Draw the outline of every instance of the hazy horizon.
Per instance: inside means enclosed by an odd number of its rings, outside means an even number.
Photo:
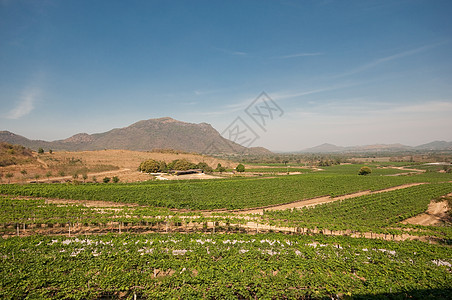
[[[54,140],[67,138],[77,133],[97,133],[127,126],[140,120],[168,116],[181,121],[195,123],[207,122],[221,133],[239,116],[259,137],[251,146],[262,146],[274,151],[296,151],[326,143],[344,146],[399,143],[414,146],[438,140],[452,141],[452,18],[452,2],[448,1],[250,1],[192,1],[49,1],[1,0],[0,5],[0,104],[0,130],[7,130],[31,139]],[[245,110],[264,91],[281,110],[261,127]]]

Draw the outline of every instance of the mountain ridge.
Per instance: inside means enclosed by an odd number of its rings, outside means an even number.
[[[374,144],[368,145],[346,146],[339,146],[332,144],[328,143],[324,143],[320,145],[298,151],[298,153],[333,153],[356,152],[366,152],[399,151],[405,151],[428,150],[435,151],[448,150],[452,150],[452,142],[440,141],[434,141],[429,143],[423,144],[416,146],[409,146],[398,143],[392,144]]]
[[[0,131],[0,141],[7,142],[13,144],[19,144],[36,150],[40,148],[56,150],[75,151],[115,149],[142,151],[150,151],[154,149],[170,149],[188,152],[192,152],[208,154],[271,154],[272,152],[267,149],[260,147],[252,147],[248,148],[226,139],[208,123],[201,123],[197,124],[184,122],[167,117],[154,119],[142,120],[122,128],[115,128],[105,132],[92,134],[84,133],[77,133],[65,139],[52,141],[32,140],[8,131]]]

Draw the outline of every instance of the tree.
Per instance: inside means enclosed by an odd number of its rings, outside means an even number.
[[[97,183],[97,177],[95,176],[93,176],[92,179],[93,182],[96,183]]]
[[[112,179],[114,183],[118,183],[120,181],[119,177],[115,176],[112,178]]]
[[[140,171],[148,173],[155,173],[159,171],[160,166],[159,162],[156,161],[152,159],[144,161],[140,164],[139,169]]]
[[[197,166],[196,164],[192,163],[185,159],[179,159],[173,161],[169,164],[168,165],[168,169],[171,170],[187,170],[196,168]]]
[[[44,153],[44,149],[40,147],[38,150],[39,155],[40,154],[43,154]]]
[[[219,162],[217,165],[216,171],[222,173],[220,172],[225,172],[226,170],[225,166],[224,168]]]
[[[77,179],[79,176],[77,172],[75,172],[72,177],[75,179]]]
[[[199,162],[196,167],[198,169],[202,169],[204,173],[209,173],[213,171],[213,170],[207,163],[203,162]]]
[[[168,171],[168,167],[165,161],[159,161],[159,171],[162,172],[166,173]]]
[[[367,175],[371,173],[372,172],[371,168],[367,167],[368,166],[363,166],[359,171],[358,175]]]
[[[83,182],[85,182],[87,180],[88,176],[86,173],[84,173],[82,174]]]
[[[53,152],[53,150],[51,149],[49,149],[49,154],[52,154]]]
[[[8,183],[10,183],[10,179],[14,177],[15,176],[11,173],[7,173],[5,176],[5,178],[9,179],[8,180]]]
[[[239,164],[238,166],[237,164],[236,171],[239,172],[245,172],[245,166],[243,164]]]
[[[111,179],[110,177],[104,177],[103,180],[104,183],[109,183]]]

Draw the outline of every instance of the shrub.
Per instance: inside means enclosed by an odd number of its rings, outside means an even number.
[[[175,160],[169,164],[168,165],[168,169],[171,170],[187,170],[196,168],[197,166],[196,164],[192,163],[185,159],[177,159],[179,160]]]
[[[44,153],[44,149],[43,148],[39,148],[38,151],[39,154],[43,154]]]
[[[358,175],[367,175],[371,173],[372,172],[371,168],[370,168],[366,166],[362,167],[359,171]]]
[[[111,179],[110,177],[104,177],[103,180],[104,183],[109,183]]]
[[[140,164],[139,170],[143,172],[150,173],[154,173],[158,172],[160,168],[160,164],[156,161],[151,159],[145,161]]]
[[[245,172],[245,166],[243,164],[239,164],[238,166],[237,164],[236,171],[239,172]]]
[[[112,179],[114,183],[118,183],[120,181],[119,177],[115,176],[112,178]]]
[[[197,164],[196,168],[198,169],[202,169],[204,173],[209,173],[213,171],[213,170],[208,164],[204,162],[201,162]]]

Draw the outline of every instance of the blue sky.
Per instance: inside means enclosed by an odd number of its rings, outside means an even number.
[[[190,1],[50,1],[0,0],[0,130],[7,130],[35,139],[53,140],[65,138],[80,132],[95,133],[129,125],[139,120],[169,116],[182,121],[197,123],[206,122],[221,132],[239,116],[260,136],[252,146],[263,146],[273,150],[294,151],[326,142],[344,146],[379,143],[399,143],[415,145],[436,140],[452,141],[452,1],[446,1]],[[244,111],[264,91],[285,113],[268,121],[264,130],[256,125]]]

